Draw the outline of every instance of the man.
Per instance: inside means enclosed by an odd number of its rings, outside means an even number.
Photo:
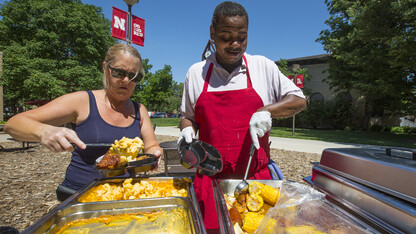
[[[197,63],[190,67],[186,76],[181,109],[183,115],[180,125],[181,131],[178,142],[183,139],[190,143],[199,130],[199,139],[219,149],[224,164],[222,172],[212,177],[204,176],[197,173],[194,182],[194,187],[204,218],[206,229],[219,229],[213,195],[211,179],[222,178],[243,178],[248,162],[250,145],[254,144],[257,149],[251,162],[248,178],[253,179],[271,179],[268,164],[270,156],[268,133],[272,124],[271,118],[279,118],[292,116],[304,109],[306,104],[304,94],[290,80],[281,73],[274,62],[262,56],[254,56],[246,53],[248,30],[248,14],[240,4],[227,1],[218,5],[214,12],[210,29],[210,36],[217,50],[204,61]]]

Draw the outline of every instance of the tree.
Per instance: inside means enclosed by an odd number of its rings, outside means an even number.
[[[326,51],[332,53],[329,63],[329,75],[326,81],[335,91],[356,89],[366,97],[366,115],[363,121],[363,127],[367,127],[369,118],[374,115],[390,113],[395,114],[415,114],[416,106],[416,82],[415,78],[416,66],[416,0],[325,0],[331,17],[325,22],[330,28],[321,31],[320,36],[317,40],[323,44]]]
[[[173,78],[170,65],[165,65],[163,69],[157,70],[153,75],[150,71],[153,66],[149,64],[149,60],[144,58],[143,63],[146,75],[142,82],[137,87],[132,99],[141,103],[149,110],[163,111],[164,112],[171,113],[179,109],[181,102],[182,93],[183,87],[182,83],[179,84],[173,80]]]
[[[21,106],[24,102],[38,99],[45,100],[50,100],[66,93],[81,90],[102,88],[102,62],[108,47],[115,43],[110,31],[111,22],[105,18],[100,7],[84,4],[79,0],[13,0],[0,5],[0,13],[3,17],[0,21],[0,49],[3,53],[3,66],[2,83],[4,87],[4,96],[5,106]]]
[[[295,74],[292,69],[288,66],[288,61],[284,59],[280,59],[277,63],[278,66],[280,71],[286,76],[291,76],[295,75]],[[303,83],[308,82],[306,81],[310,80],[310,75],[307,73],[308,69],[306,68],[299,68],[301,69],[297,70],[296,75],[303,75]],[[311,91],[308,89],[304,88],[302,92],[306,95],[310,95]]]

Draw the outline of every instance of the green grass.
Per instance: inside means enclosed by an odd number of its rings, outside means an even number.
[[[179,126],[180,120],[180,118],[152,118],[150,119],[153,126],[155,124],[158,126],[166,127],[167,126]]]
[[[329,142],[351,143],[364,144],[376,145],[385,146],[390,146],[412,148],[416,148],[416,134],[408,134],[398,135],[387,132],[361,131],[326,130],[306,129],[295,129],[295,136],[292,136],[292,128],[273,127],[270,135],[276,137],[280,137],[302,139],[317,140]]]
[[[416,134],[396,135],[389,132],[358,131],[327,130],[303,129],[296,128],[294,137],[292,134],[292,128],[273,127],[270,135],[274,137],[280,137],[300,139],[319,140],[329,142],[350,143],[365,144],[385,146],[403,147],[410,148],[416,148]],[[179,126],[180,118],[151,118],[152,124],[157,124],[157,126]]]

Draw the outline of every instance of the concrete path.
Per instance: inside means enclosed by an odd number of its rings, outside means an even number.
[[[11,138],[11,136],[3,132],[0,132],[0,142],[10,142],[12,141],[7,139],[7,138]]]
[[[313,140],[307,140],[287,138],[275,137],[270,137],[271,144],[271,148],[288,150],[293,151],[313,153],[322,154],[322,151],[327,148],[349,148],[353,147],[358,148],[375,148],[379,149],[382,148],[381,146],[365,145],[360,144],[344,143],[329,142]],[[158,135],[165,135],[174,136],[178,137],[180,132],[179,128],[175,127],[156,127],[155,133]]]
[[[271,148],[302,152],[322,154],[323,150],[327,148],[349,148],[353,147],[358,148],[372,148],[381,149],[384,147],[378,146],[347,143],[343,143],[329,142],[313,140],[307,140],[287,138],[275,137],[270,137],[271,144]],[[165,135],[178,137],[180,132],[179,127],[159,127],[157,126],[155,131],[156,135]],[[11,136],[0,131],[0,142],[11,142],[7,138],[11,138]]]

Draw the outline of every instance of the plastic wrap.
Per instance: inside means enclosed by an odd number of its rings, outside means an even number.
[[[261,222],[255,233],[331,233],[372,233],[366,227],[361,225],[358,221],[354,219],[325,200],[325,195],[309,186],[298,183],[290,182],[283,182],[278,200],[275,207],[269,209],[267,213]]]

